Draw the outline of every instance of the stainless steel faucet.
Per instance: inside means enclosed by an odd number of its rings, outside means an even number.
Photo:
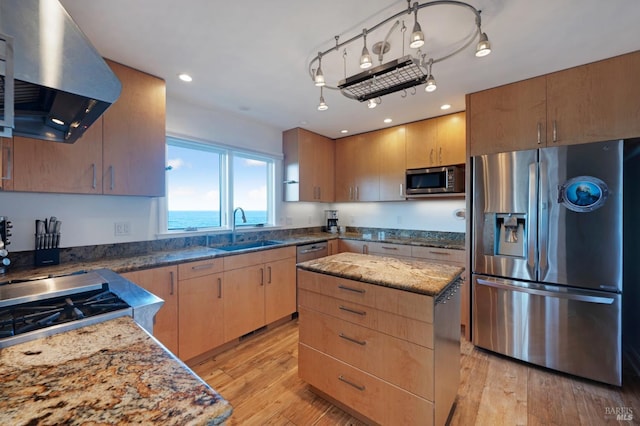
[[[238,207],[234,209],[232,217],[232,229],[231,242],[234,243],[236,242],[236,221],[235,219],[236,213],[239,209],[240,210],[242,215],[242,222],[246,224],[246,218],[244,210],[240,207]]]

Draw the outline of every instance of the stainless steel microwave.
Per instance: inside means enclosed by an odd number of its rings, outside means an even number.
[[[407,198],[427,196],[432,194],[453,193],[463,193],[465,189],[464,184],[465,175],[464,170],[465,165],[452,165],[454,166],[414,169],[406,169],[406,194]]]

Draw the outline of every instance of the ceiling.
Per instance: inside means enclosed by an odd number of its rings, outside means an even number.
[[[167,84],[167,102],[183,101],[211,111],[224,110],[281,130],[299,126],[333,138],[344,136],[340,131],[346,129],[353,134],[445,114],[439,107],[445,103],[452,105],[451,112],[464,110],[465,94],[640,49],[640,1],[634,0],[471,0],[470,4],[482,11],[482,28],[492,43],[493,53],[483,58],[474,57],[475,43],[455,57],[432,66],[439,89],[427,94],[420,85],[414,93],[385,95],[379,107],[371,109],[332,90],[323,91],[329,110],[318,112],[319,91],[310,78],[307,64],[317,53],[331,48],[335,44],[334,35],[341,35],[342,42],[390,15],[406,9],[407,1],[373,0],[328,0],[316,1],[270,0],[228,1],[190,0],[179,2],[171,0],[60,0],[68,12],[103,56],[163,78]],[[440,6],[421,9],[418,16],[428,42],[440,40],[442,52],[473,30],[473,14],[435,12]],[[328,55],[322,60],[325,73],[333,67],[339,71],[334,80],[344,78],[342,54],[337,54],[332,65]],[[386,36],[390,24],[367,38],[369,47]],[[401,41],[392,39],[392,50],[383,61],[395,59],[393,48],[400,52]],[[358,40],[348,59],[357,61],[363,40]],[[407,37],[413,26],[413,17],[405,15],[398,19],[406,21]],[[176,78],[183,71],[193,76],[193,82],[185,83]],[[382,123],[386,117],[394,119],[390,125]],[[605,91],[607,76],[602,77]]]

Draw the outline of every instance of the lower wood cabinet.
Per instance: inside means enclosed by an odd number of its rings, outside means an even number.
[[[178,266],[168,266],[124,273],[120,274],[127,279],[139,285],[165,301],[155,317],[153,335],[168,349],[173,353],[178,355],[178,299],[177,278]]]

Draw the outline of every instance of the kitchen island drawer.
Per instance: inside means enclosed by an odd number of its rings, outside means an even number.
[[[325,394],[379,424],[390,425],[406,425],[418,423],[422,425],[433,425],[434,420],[434,407],[433,403],[401,389],[393,385],[322,353],[300,342],[299,347],[299,376],[304,380]]]
[[[346,301],[356,303],[383,311],[431,323],[433,322],[433,298],[429,296],[377,285],[351,280],[329,275],[299,269],[297,279],[299,289],[304,289]]]
[[[433,350],[377,331],[354,324],[302,307],[300,311],[299,330],[299,341],[317,350],[364,371],[426,399],[433,400]]]
[[[299,308],[308,308],[374,330],[429,348],[433,348],[433,324],[379,310],[352,302],[348,302],[335,298],[299,288],[298,295],[298,302]]]
[[[416,246],[411,246],[411,256],[415,258],[422,259],[431,260],[463,265],[465,262],[465,251],[463,250],[448,249],[432,247]]]

